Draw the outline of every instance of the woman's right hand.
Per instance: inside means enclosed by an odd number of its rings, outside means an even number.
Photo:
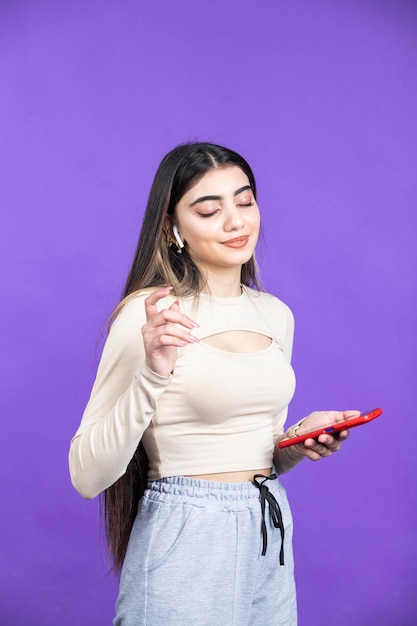
[[[191,343],[199,342],[197,338],[188,331],[199,326],[187,316],[180,312],[179,302],[175,301],[171,306],[158,312],[157,305],[158,301],[169,295],[172,287],[168,286],[156,290],[145,299],[146,322],[142,328],[142,332],[146,356],[146,364],[152,371],[161,376],[168,376],[173,372],[177,356],[177,349]]]

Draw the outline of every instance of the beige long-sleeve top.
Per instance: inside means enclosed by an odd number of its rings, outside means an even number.
[[[173,376],[161,377],[146,367],[141,328],[145,322],[144,300],[150,291],[140,292],[124,306],[112,325],[104,349],[91,395],[80,425],[71,443],[69,458],[71,478],[76,489],[85,497],[93,498],[123,475],[141,439],[150,461],[149,480],[175,475],[190,475],[238,471],[271,466],[275,442],[282,433],[288,406],[295,389],[295,376],[290,364],[294,326],[292,313],[284,303],[272,295],[245,287],[241,295],[233,298],[222,298],[201,294],[198,299],[185,298],[180,301],[181,310],[200,325],[193,332],[201,341],[179,349]],[[267,348],[257,352],[229,352],[212,347],[203,340],[213,335],[237,330],[253,332],[269,337],[272,341]],[[175,299],[171,296],[159,301],[159,308],[168,308]]]

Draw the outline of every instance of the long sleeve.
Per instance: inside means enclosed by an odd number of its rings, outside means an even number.
[[[292,446],[284,448],[278,448],[275,444],[274,455],[274,465],[279,475],[287,472],[294,468],[297,464],[306,457],[296,449],[298,448]],[[294,436],[294,430],[299,424],[295,424],[288,429],[285,434],[281,434],[276,441],[277,445],[279,439],[281,439]]]
[[[149,426],[158,404],[158,400],[169,384],[172,377],[162,377],[147,369],[141,332],[141,327],[145,323],[143,299],[139,297],[126,304],[112,325],[103,352],[90,398],[77,431],[71,442],[69,456],[69,464],[72,483],[79,493],[86,498],[93,498],[112,484],[124,474],[145,430]]]

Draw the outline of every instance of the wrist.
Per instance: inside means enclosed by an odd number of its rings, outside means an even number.
[[[284,436],[286,437],[284,438],[292,438],[296,436],[299,428],[303,422],[305,418],[303,418],[300,420],[295,424],[290,427],[286,432]]]

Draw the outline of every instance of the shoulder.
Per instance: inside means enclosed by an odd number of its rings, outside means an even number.
[[[288,305],[276,296],[270,293],[262,291],[258,291],[252,288],[244,287],[247,293],[254,305],[258,307],[265,314],[274,316],[278,315],[287,319],[289,323],[294,323],[293,313]]]
[[[294,332],[294,318],[291,310],[287,304],[272,294],[252,289],[245,288],[249,299],[256,309],[261,317],[262,316],[271,332],[271,336],[275,338],[282,347],[289,361],[291,357]]]
[[[133,335],[135,336],[137,332],[145,322],[146,319],[144,303],[145,297],[141,292],[130,296],[120,303],[116,308],[112,315],[111,324],[109,330],[108,343],[113,341],[117,342],[131,340]]]

